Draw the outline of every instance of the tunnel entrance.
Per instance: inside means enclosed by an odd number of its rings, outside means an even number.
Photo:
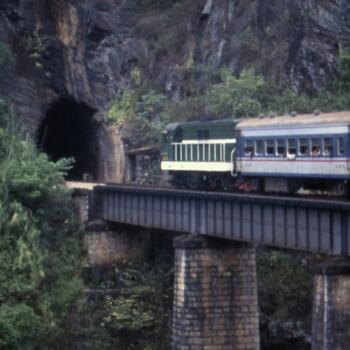
[[[75,162],[67,177],[68,180],[80,180],[87,179],[96,181],[98,176],[98,161],[97,124],[93,117],[95,111],[83,103],[78,103],[72,100],[62,99],[52,104],[47,113],[38,131],[37,140],[38,147],[43,151],[47,153],[51,160],[56,161],[64,157],[69,157],[74,158]]]

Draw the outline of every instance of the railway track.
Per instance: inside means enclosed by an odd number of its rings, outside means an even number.
[[[74,189],[91,190],[95,187],[106,187],[106,189],[113,191],[114,188],[130,192],[134,191],[139,193],[146,192],[156,192],[160,195],[163,193],[172,194],[176,194],[176,193],[187,196],[195,196],[211,198],[216,198],[220,197],[224,199],[233,199],[245,201],[264,201],[269,203],[278,201],[285,202],[297,202],[313,206],[321,207],[325,205],[327,206],[344,207],[344,209],[350,209],[350,203],[349,198],[341,197],[314,195],[293,195],[262,194],[238,192],[216,191],[208,191],[192,189],[182,189],[148,184],[146,185],[136,184],[106,183],[70,181],[67,181],[66,184],[68,188]]]

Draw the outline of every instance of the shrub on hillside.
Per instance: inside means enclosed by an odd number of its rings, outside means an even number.
[[[63,185],[63,176],[70,162],[65,160],[55,163],[49,161],[46,155],[39,152],[30,140],[24,139],[1,101],[0,154],[0,261],[1,266],[0,277],[1,288],[0,293],[0,349],[10,349],[65,348],[72,336],[67,323],[78,306],[82,296],[82,284],[80,274],[82,255],[80,231],[75,223],[74,212],[70,195]]]

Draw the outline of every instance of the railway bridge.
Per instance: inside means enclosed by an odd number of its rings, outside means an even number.
[[[263,245],[325,253],[334,257],[315,268],[312,350],[346,350],[350,341],[350,264],[347,259],[350,255],[350,203],[344,200],[319,199],[227,193],[192,191],[129,185],[95,186],[89,195],[89,220],[96,222],[115,223],[182,234],[174,240],[175,254],[174,306],[173,313],[173,350],[192,350],[200,349],[215,350],[255,350],[260,349],[259,334],[259,322],[255,252],[256,245]],[[91,223],[87,241],[96,249],[96,239],[109,247],[116,247],[115,236],[105,228]]]

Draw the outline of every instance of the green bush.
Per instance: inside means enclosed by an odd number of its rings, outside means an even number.
[[[180,100],[172,101],[164,95],[156,92],[152,89],[148,90],[143,86],[138,86],[138,90],[126,90],[118,101],[113,103],[107,115],[109,121],[123,126],[123,134],[135,147],[147,144],[154,144],[159,142],[161,132],[166,123],[202,119],[212,119],[256,117],[260,114],[268,114],[272,112],[282,115],[294,111],[298,113],[311,113],[317,109],[323,112],[337,111],[350,109],[350,100],[348,96],[350,89],[350,54],[346,52],[340,56],[338,77],[332,81],[319,93],[312,96],[298,93],[289,88],[282,89],[255,73],[253,69],[243,70],[240,75],[236,76],[226,68],[216,72],[204,66],[192,67],[188,70],[190,75],[188,90],[189,95]]]
[[[338,77],[333,82],[333,88],[338,91],[335,92],[338,93],[345,94],[350,92],[350,51],[345,51],[340,54],[340,55],[338,67]]]
[[[128,139],[131,144],[135,147],[145,144],[154,144],[158,142],[160,137],[161,131],[163,127],[168,121],[167,113],[165,113],[168,102],[167,98],[161,94],[157,94],[153,89],[144,94],[140,91],[135,91],[125,90],[118,101],[115,101],[110,108],[107,114],[108,121],[116,124],[122,126],[122,132],[124,137]]]
[[[69,161],[65,160],[55,163],[49,161],[46,155],[40,153],[32,142],[21,135],[3,103],[0,103],[1,108],[0,147],[0,259],[1,268],[0,273],[0,349],[10,349],[65,348],[65,344],[73,337],[67,324],[82,300],[82,282],[80,277],[81,265],[83,256],[80,231],[76,224],[71,196],[64,186],[63,175],[69,166]]]
[[[259,292],[260,321],[262,333],[262,342],[264,346],[268,348],[275,342],[281,344],[285,341],[297,340],[300,339],[306,344],[311,332],[312,292],[313,288],[312,283],[312,276],[309,270],[305,267],[303,263],[307,258],[306,254],[291,252],[274,250],[260,249],[257,255],[257,268]]]
[[[108,120],[118,124],[123,123],[129,118],[135,118],[135,106],[137,102],[137,97],[135,93],[131,91],[125,90],[119,100],[113,102],[107,114]]]
[[[136,349],[142,350],[146,348],[152,350],[169,348],[170,339],[170,333],[169,322],[171,313],[172,289],[172,283],[173,277],[171,268],[166,264],[158,264],[151,266],[147,265],[139,266],[128,266],[121,268],[117,271],[117,280],[118,296],[114,298],[112,297],[107,298],[103,307],[104,311],[102,324],[108,334],[118,340],[120,348],[127,350]]]
[[[43,345],[40,340],[45,336],[46,330],[46,326],[42,321],[41,317],[36,314],[33,308],[23,303],[18,303],[13,305],[2,305],[0,309],[0,349],[6,349],[10,350],[25,349],[27,350],[40,348]]]
[[[221,75],[221,82],[213,85],[209,88],[206,94],[214,115],[217,117],[229,117],[256,116],[262,109],[262,105],[259,99],[260,92],[267,86],[262,76],[255,74],[253,70],[244,70],[237,79],[229,70],[222,70]]]

